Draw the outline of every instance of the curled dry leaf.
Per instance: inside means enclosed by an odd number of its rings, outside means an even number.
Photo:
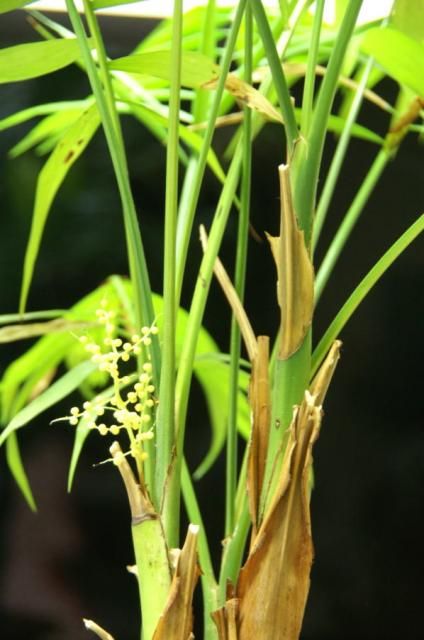
[[[224,606],[211,614],[217,628],[219,640],[238,640],[237,622],[239,602],[238,598],[229,598]]]
[[[171,585],[168,599],[153,636],[153,640],[189,640],[194,637],[192,633],[193,620],[192,607],[193,594],[200,572],[197,561],[197,540],[199,529],[198,525],[190,524],[184,545],[179,555]]]
[[[321,408],[315,405],[314,398],[307,391],[302,405],[296,408],[278,484],[272,501],[254,540],[246,563],[241,571],[237,588],[237,595],[240,600],[238,640],[251,640],[255,638],[271,638],[275,640],[298,640],[309,588],[313,551],[309,505],[308,483],[312,460],[312,447],[318,436],[321,419]]]
[[[277,270],[277,297],[281,312],[279,358],[287,359],[300,348],[312,321],[314,300],[314,277],[312,263],[305,243],[304,234],[298,227],[292,199],[289,166],[284,164],[279,166],[281,204],[280,227],[280,236],[276,237],[268,236]]]
[[[96,634],[101,640],[114,640],[113,636],[93,621],[88,619],[83,619],[84,624],[87,630],[89,630]]]
[[[258,524],[258,515],[259,503],[263,482],[268,444],[270,417],[269,361],[269,337],[259,335],[257,343],[257,353],[252,363],[252,373],[249,394],[249,401],[251,406],[252,424],[251,439],[249,445],[247,483],[249,507],[252,523],[252,540],[256,534]]]

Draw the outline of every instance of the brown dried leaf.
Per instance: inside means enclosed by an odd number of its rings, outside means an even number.
[[[265,96],[252,86],[236,76],[232,74],[228,74],[225,83],[225,87],[236,99],[240,103],[256,111],[268,119],[283,124],[283,120],[280,113]],[[216,79],[207,82],[202,85],[202,89],[215,89],[218,83]]]
[[[192,624],[193,620],[192,607],[193,594],[200,572],[197,561],[197,537],[200,528],[196,525],[190,523],[185,542],[178,559],[177,566],[172,581],[168,600],[159,621],[153,636],[153,640],[189,640],[194,637],[192,633]]]
[[[234,314],[244,341],[249,358],[252,363],[255,358],[257,350],[257,341],[248,317],[236,290],[233,285],[220,259],[216,258],[214,265],[214,272]],[[203,251],[205,252],[208,244],[208,237],[204,226],[200,225],[199,229],[201,242]]]
[[[309,503],[308,481],[312,462],[312,447],[318,436],[321,418],[321,409],[315,405],[315,398],[306,392],[302,405],[296,409],[285,454],[279,482],[273,499],[253,543],[247,562],[241,571],[237,588],[237,595],[240,599],[238,640],[251,640],[255,638],[265,638],[275,640],[298,640],[310,583],[309,577],[313,556]]]
[[[269,436],[270,412],[269,367],[269,337],[259,335],[257,343],[257,354],[252,363],[252,373],[249,394],[249,398],[252,414],[252,432],[248,456],[247,484],[249,504],[249,509],[252,521],[252,540],[259,524],[258,519],[259,502],[262,489]]]
[[[211,615],[217,627],[219,640],[238,640],[237,623],[237,617],[239,604],[239,600],[236,598],[232,598],[226,601],[225,606],[216,611],[212,612]]]
[[[310,388],[310,392],[314,397],[316,406],[322,406],[340,356],[340,350],[342,343],[340,340],[335,340],[332,345],[326,357],[311,384]]]
[[[289,169],[289,165],[279,165],[281,203],[280,236],[276,237],[268,236],[277,269],[277,297],[281,312],[279,358],[288,359],[301,346],[312,320],[314,301],[314,277],[312,264],[305,244],[304,233],[298,227],[292,200]]]

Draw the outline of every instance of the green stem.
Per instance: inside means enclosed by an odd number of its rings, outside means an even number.
[[[238,452],[237,441],[238,435],[237,430],[239,365],[241,350],[240,330],[236,319],[233,314],[231,325],[230,348],[230,372],[229,376],[230,394],[227,434],[226,463],[226,490],[225,537],[229,536],[234,528],[235,506],[235,498],[237,482],[237,466]],[[251,182],[251,161],[252,157],[251,142],[251,110],[245,106],[243,124],[243,150],[241,196],[241,205],[239,214],[234,285],[240,300],[243,301],[245,286],[247,255]],[[252,44],[253,40],[252,19],[250,6],[247,6],[245,18],[245,80],[250,84],[252,69]]]
[[[215,122],[218,115],[221,100],[230,66],[235,45],[242,18],[247,0],[240,0],[233,21],[220,66],[221,71],[214,97],[208,117],[208,122],[199,156],[191,161],[184,183],[182,200],[179,212],[177,234],[177,249],[176,298],[179,303],[185,270],[189,244],[194,218],[198,203],[200,191],[207,161],[207,156],[210,149],[215,128]]]
[[[249,528],[251,523],[247,500],[247,496],[245,492],[245,498],[243,501],[241,512],[231,536],[225,542],[221,566],[218,596],[218,607],[224,606],[226,599],[226,593],[228,581],[235,585],[237,581],[241,566]]]
[[[172,24],[170,108],[168,134],[166,173],[165,204],[164,270],[163,293],[163,329],[162,364],[160,386],[160,398],[156,434],[156,466],[155,491],[156,507],[160,506],[175,436],[175,370],[176,300],[175,281],[176,259],[176,236],[178,201],[178,174],[179,122],[182,48],[183,0],[175,0]]]
[[[277,357],[273,374],[273,382],[271,400],[271,417],[268,448],[259,512],[261,520],[272,498],[274,489],[278,480],[289,427],[292,420],[294,406],[301,403],[305,390],[309,386],[311,359],[311,330],[307,335],[301,346],[292,356],[285,360]]]
[[[331,244],[321,264],[316,277],[315,284],[315,303],[317,304],[342,250],[352,231],[370,196],[384,169],[391,158],[391,154],[383,147],[377,155],[374,161],[343,220],[337,232],[332,240]]]
[[[346,155],[347,150],[351,137],[352,128],[355,122],[363,100],[363,96],[372,67],[373,63],[373,59],[369,58],[363,71],[362,76],[350,108],[327,176],[317,209],[314,221],[313,236],[313,248],[316,247],[329,207],[332,198],[337,184],[341,168]]]
[[[306,138],[308,135],[311,121],[313,104],[314,91],[315,83],[316,67],[318,59],[321,28],[325,2],[325,0],[318,0],[316,4],[311,36],[310,47],[307,58],[307,67],[305,77],[302,103],[301,118],[301,135]]]
[[[332,343],[337,337],[354,312],[372,288],[378,281],[384,273],[418,235],[424,231],[424,214],[422,214],[402,235],[387,251],[378,261],[351,294],[330,325],[314,351],[312,361],[311,378],[315,373],[319,367]]]
[[[180,480],[186,418],[191,379],[196,346],[213,272],[215,262],[231,208],[238,183],[241,163],[241,149],[239,145],[234,156],[219,200],[211,229],[207,248],[201,263],[190,310],[189,318],[181,354],[176,384],[176,420],[177,436],[174,460],[168,477],[163,510],[166,531],[171,537],[170,545],[175,546],[178,539],[180,500]]]
[[[346,50],[351,38],[362,2],[362,0],[351,0],[347,5],[346,11],[321,85],[309,130],[309,136],[306,142],[299,144],[294,155],[292,170],[292,180],[295,210],[297,214],[300,228],[304,231],[306,244],[310,245],[313,215],[315,206],[316,192],[323,148],[327,129],[327,124]]]
[[[210,616],[211,612],[217,608],[217,585],[210,555],[208,543],[204,525],[189,471],[185,459],[183,459],[181,477],[182,488],[184,501],[189,519],[191,523],[199,525],[198,549],[200,565],[202,573],[201,576],[204,605],[204,634],[205,640],[217,640],[217,629]]]
[[[294,147],[294,143],[298,136],[298,129],[295,117],[295,113],[277,49],[263,4],[260,0],[250,0],[252,10],[264,47],[267,58],[271,71],[275,89],[281,110],[285,127],[287,142],[288,156],[290,157]]]
[[[96,17],[89,2],[84,0],[84,7],[91,32],[94,39],[102,80],[100,80],[99,73],[91,54],[84,27],[73,0],[66,0],[69,17],[79,42],[84,63],[100,114],[118,186],[122,205],[130,275],[134,289],[134,301],[136,321],[139,327],[152,325],[154,316],[149,277],[133,198],[130,185],[125,151],[111,84],[103,42]],[[147,447],[149,456],[146,466],[146,480],[152,488],[154,480],[153,473],[155,454],[154,447],[149,443]],[[154,379],[157,384],[160,368],[160,354],[158,341],[154,340],[152,346],[152,358],[154,370]]]

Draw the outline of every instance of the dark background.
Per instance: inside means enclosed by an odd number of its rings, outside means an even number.
[[[316,486],[311,503],[316,556],[302,639],[308,640],[349,638],[410,640],[421,637],[423,554],[424,449],[422,403],[422,239],[415,242],[377,285],[342,333],[342,358],[325,406],[325,419],[315,451]],[[79,640],[88,637],[80,622],[82,616],[97,620],[119,640],[137,637],[137,589],[124,567],[132,561],[128,511],[122,485],[112,466],[91,467],[104,457],[104,440],[91,437],[81,459],[73,494],[66,495],[66,478],[73,433],[65,426],[49,426],[50,420],[64,413],[58,407],[21,433],[20,439],[25,463],[38,505],[38,514],[32,515],[8,474],[2,453],[0,483],[0,636],[6,640]],[[54,204],[44,237],[29,301],[29,309],[66,308],[101,283],[111,273],[128,273],[120,207],[107,150],[101,134],[97,134],[92,144],[71,171]],[[317,338],[365,272],[423,209],[422,147],[410,136],[385,174],[354,231],[319,306],[315,323]],[[36,176],[44,161],[31,152],[10,162],[5,153],[25,132],[25,126],[0,133],[0,268],[1,280],[0,313],[16,312],[23,256],[29,229]],[[154,290],[161,290],[164,162],[166,151],[131,119],[123,120],[132,178]],[[279,128],[269,124],[255,144],[252,221],[259,233],[276,232],[279,208],[277,166],[283,159]],[[84,75],[73,67],[39,80],[1,86],[0,118],[32,104],[86,96],[89,90]],[[256,332],[274,334],[277,323],[273,263],[267,246],[250,239],[247,308]],[[338,194],[332,206],[321,245],[324,249],[377,151],[370,143],[352,142]],[[223,456],[217,466],[197,485],[216,563],[219,559],[223,506]],[[104,25],[111,55],[124,55],[142,36],[146,23],[106,20]],[[229,313],[215,282],[206,316],[206,326],[227,351]],[[195,392],[188,433],[189,461],[194,468],[208,447],[208,436],[195,430],[206,409],[199,394]],[[34,38],[21,13],[0,17],[0,47]],[[212,177],[203,192],[197,220],[209,224],[219,189]],[[188,305],[200,253],[195,233],[183,302]],[[236,218],[231,218],[221,256],[232,267]],[[375,108],[368,108],[363,121],[383,133],[388,122]],[[3,345],[0,354],[2,369],[28,345]],[[379,89],[393,99],[395,87],[388,81]],[[327,141],[325,163],[330,163],[335,141]],[[225,133],[216,142],[223,147]]]

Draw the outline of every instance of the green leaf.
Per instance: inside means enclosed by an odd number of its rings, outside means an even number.
[[[22,461],[21,457],[16,433],[11,433],[6,442],[6,458],[8,466],[18,486],[32,511],[36,511],[36,505]]]
[[[49,387],[46,391],[42,393],[15,415],[0,435],[0,447],[10,435],[27,424],[32,420],[49,408],[67,396],[78,387],[85,378],[95,369],[96,365],[90,361],[85,361],[72,370],[66,373]]]
[[[40,42],[22,44],[11,47],[0,49],[0,83],[14,82],[39,77],[63,68],[74,62],[80,56],[79,46],[76,39],[57,39]]]
[[[91,416],[86,418],[82,418],[79,422],[76,428],[74,441],[68,474],[67,487],[68,494],[72,489],[76,469],[83,446],[88,436],[92,430],[87,427],[87,421],[92,420]]]
[[[65,312],[65,310],[58,309],[56,310],[52,310],[29,312],[22,314],[16,313],[8,314],[4,314],[0,315],[0,326],[6,324],[30,321],[51,319],[56,318],[62,316]]]
[[[109,68],[113,70],[118,70],[136,74],[149,75],[170,81],[171,69],[171,50],[163,50],[136,54],[114,60],[109,63]],[[182,53],[181,80],[181,85],[192,88],[198,88],[207,83],[216,80],[219,75],[219,68],[212,60],[200,53],[187,51]]]
[[[333,342],[337,337],[354,312],[367,295],[371,289],[378,281],[386,271],[408,246],[424,229],[424,214],[422,214],[385,253],[363,279],[350,296],[336,316],[321,339],[314,352],[312,358],[312,364],[311,379],[316,372]]]
[[[33,127],[8,153],[13,158],[15,158],[41,142],[52,136],[58,137],[59,133],[63,135],[63,131],[74,123],[81,115],[84,110],[76,108],[65,111],[59,111],[47,116]]]
[[[112,7],[140,2],[140,0],[91,0],[91,4],[94,10],[97,10]]]
[[[52,202],[59,188],[71,167],[87,146],[99,125],[100,120],[97,108],[94,104],[78,118],[74,125],[70,127],[43,167],[39,175],[37,184],[31,230],[25,256],[23,277],[19,310],[24,311],[44,228],[46,223]]]
[[[408,36],[415,39],[420,42],[424,42],[424,0],[395,0],[392,12],[392,24],[395,28],[404,33]]]
[[[48,115],[60,111],[66,111],[70,109],[78,109],[82,110],[87,109],[90,105],[89,100],[77,100],[73,101],[65,101],[41,104],[24,109],[0,120],[0,131],[2,131],[27,121],[35,117]]]
[[[0,14],[9,12],[13,10],[18,9],[26,5],[33,3],[36,0],[1,0],[0,7]]]
[[[377,28],[367,31],[362,41],[361,48],[367,54],[374,57],[379,64],[400,84],[410,88],[421,97],[424,97],[424,45],[403,33],[393,28],[388,27],[383,29]]]

